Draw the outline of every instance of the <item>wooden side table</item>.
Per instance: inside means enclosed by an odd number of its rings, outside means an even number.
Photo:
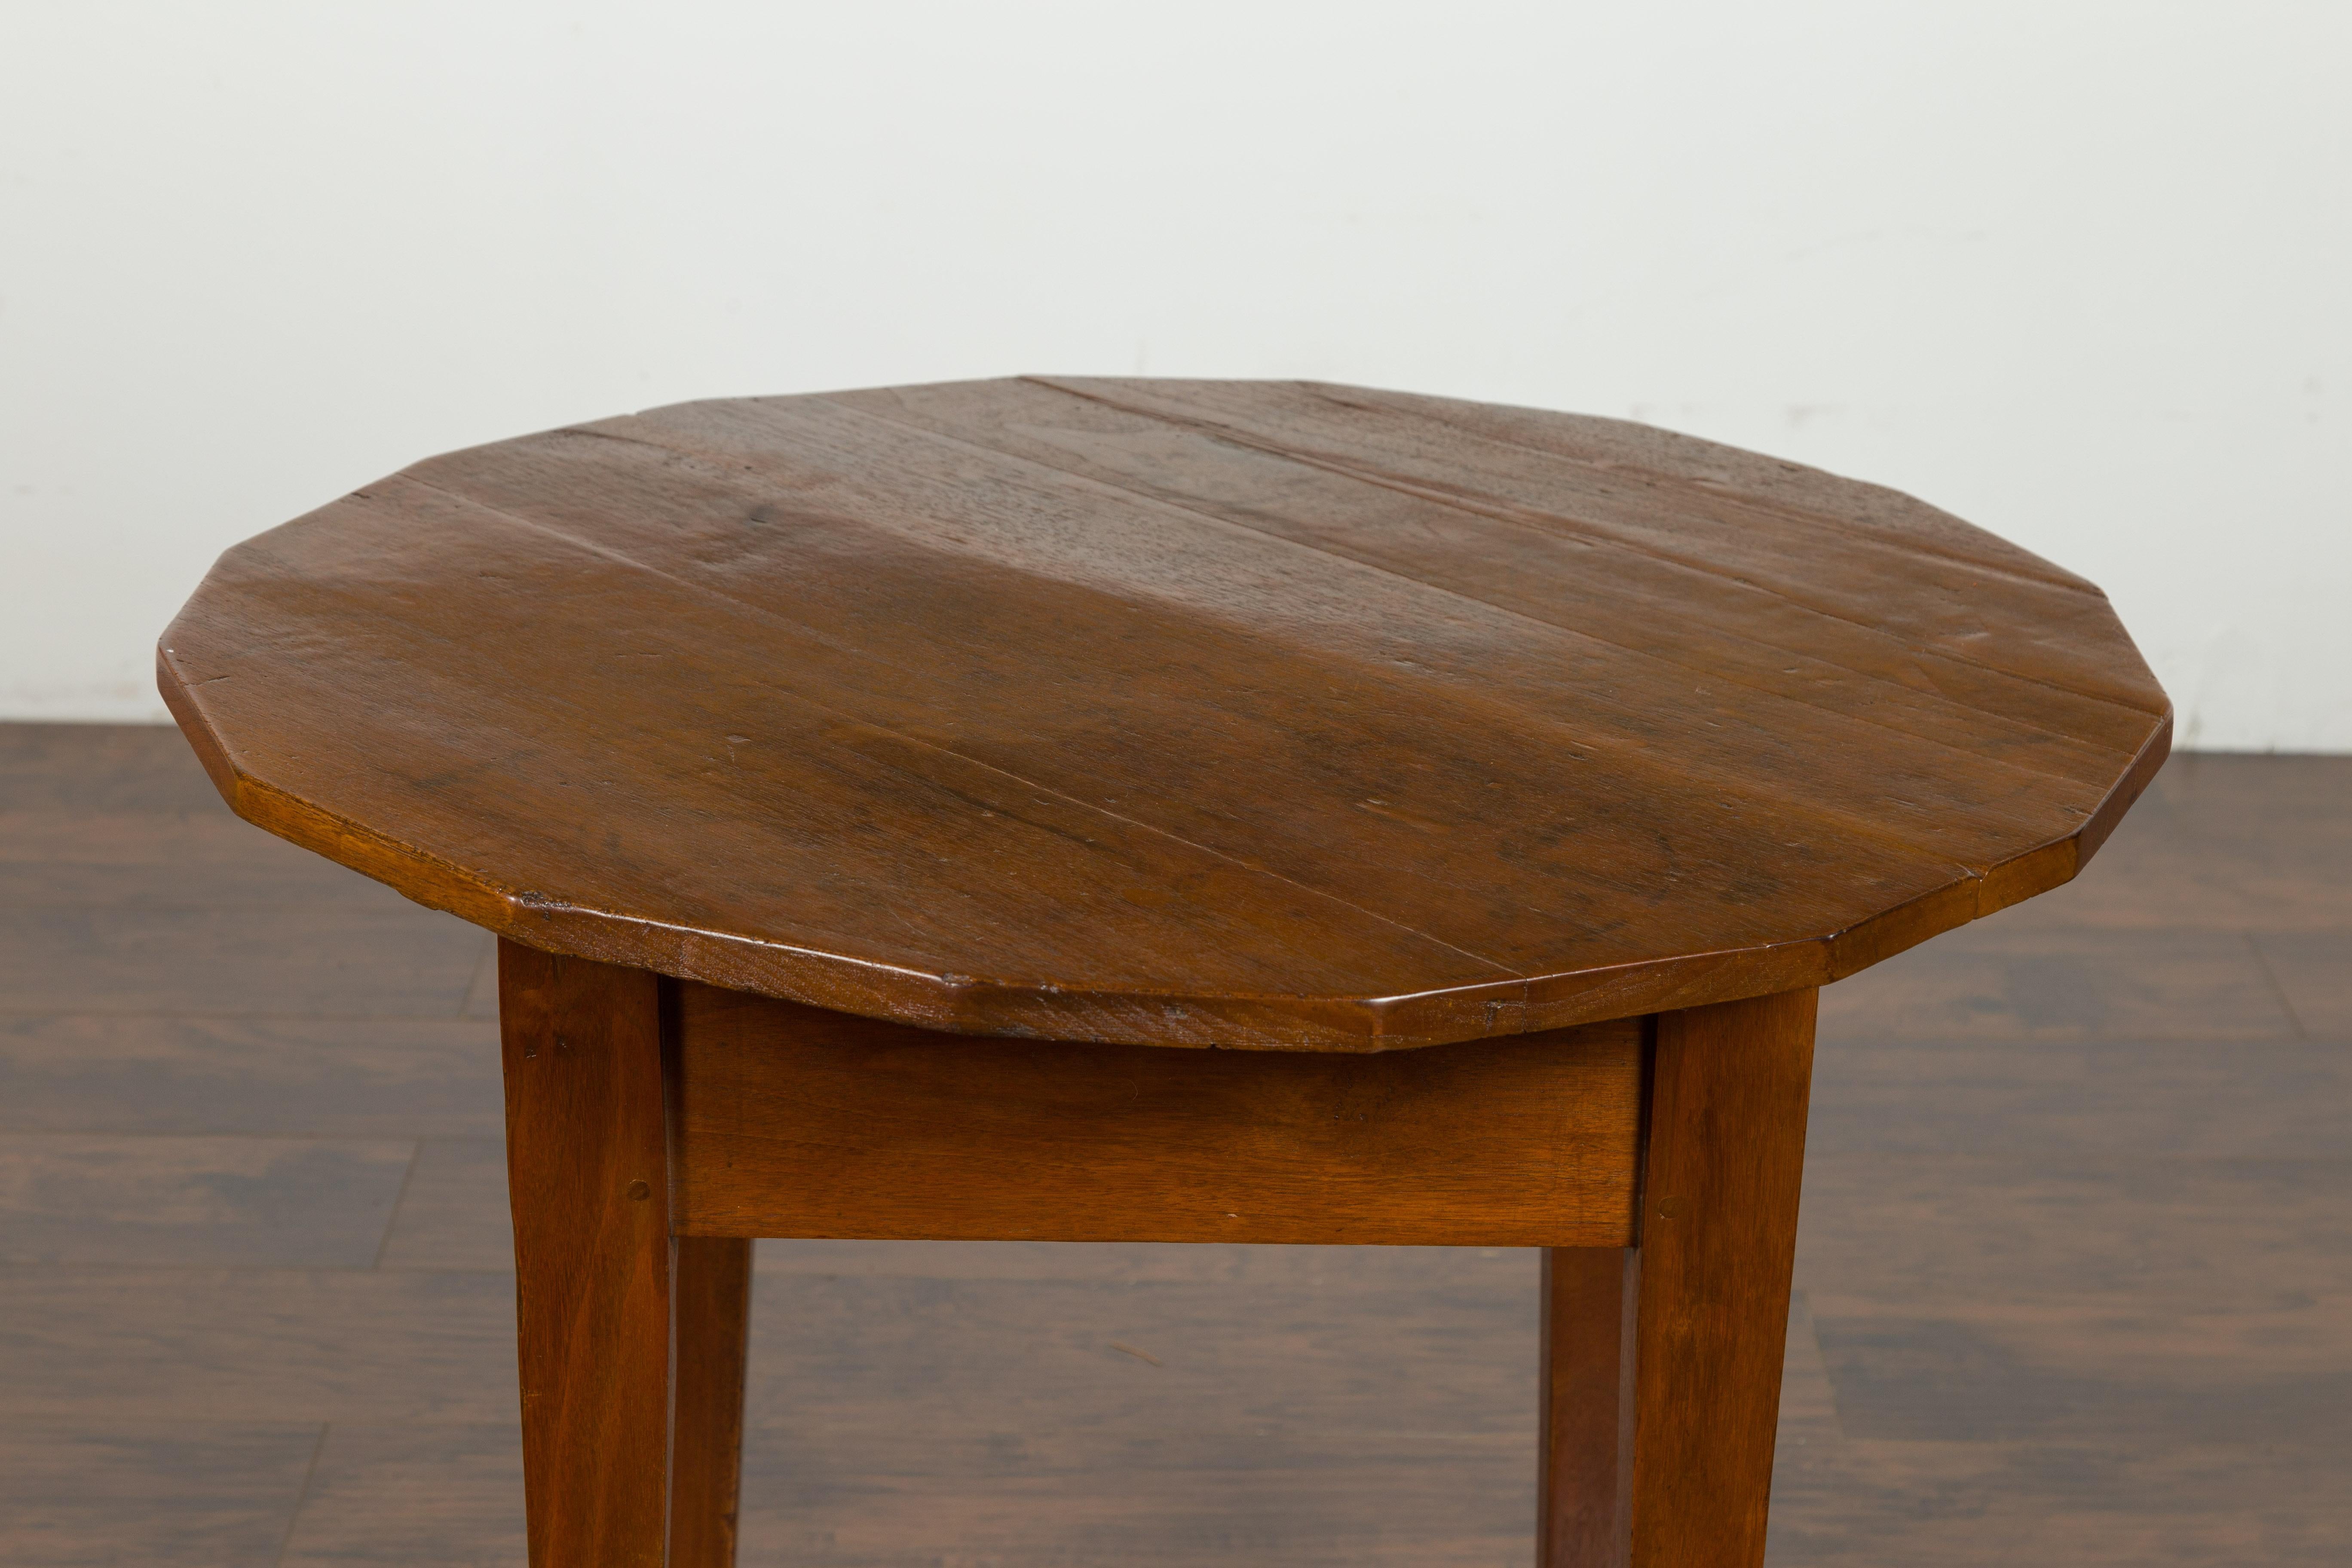
[[[247,819],[499,933],[531,1561],[541,1568],[731,1561],[752,1237],[1458,1244],[1545,1247],[1541,1563],[1752,1566],[1762,1555],[1818,986],[2073,876],[2165,758],[2169,707],[2095,587],[1898,493],[1633,425],[1359,389],[1299,384],[1028,379],[683,405],[431,458],[228,552],[162,642],[161,688],[226,799]]]

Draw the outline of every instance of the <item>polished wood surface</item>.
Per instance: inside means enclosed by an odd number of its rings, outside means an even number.
[[[431,458],[228,552],[162,641],[160,684],[226,797],[249,820],[522,943],[859,1014],[957,1031],[1136,1043],[1357,1051],[1500,1036],[1817,985],[2073,877],[2165,756],[2169,710],[2101,595],[2078,578],[1913,500],[1752,455],[1615,422],[1323,385],[1032,379],[683,405]]]
[[[667,1556],[677,1342],[673,1314],[674,1266],[657,978],[649,973],[506,944],[499,951],[499,990],[527,1500],[532,1563],[663,1568]]]
[[[2190,755],[2175,758],[2082,879],[1824,991],[1767,1563],[1773,1568],[2145,1568],[2153,1563],[2279,1568],[2352,1559],[2352,759]],[[14,1568],[133,1563],[146,1568],[512,1568],[524,1559],[512,1254],[488,937],[234,820],[171,728],[0,724],[0,1556]],[[1532,1554],[1539,1315],[1537,1256],[1518,1249],[788,1242],[758,1246],[741,1525],[743,1568],[914,1568],[959,1555],[1028,1564],[1077,1556],[1153,1568],[1492,1568]]]
[[[683,982],[665,981],[668,1179],[681,1234],[846,1239],[1368,1243],[1545,1247],[1538,1515],[1538,1568],[1758,1568],[1763,1559],[1813,1043],[1814,992],[1750,999],[1572,1030],[1384,1054],[1171,1051],[950,1036]],[[507,942],[503,973],[563,963]],[[719,1360],[733,1368],[740,1341],[723,1330]],[[681,1331],[675,1358],[684,1367],[700,1348]]]
[[[1763,1563],[1814,1046],[1816,994],[1800,992],[1666,1014],[1657,1019],[1650,1089],[1639,1267],[1629,1563],[1635,1568],[1753,1568]]]
[[[1548,1251],[1544,1261],[1538,1568],[1756,1568],[1764,1562],[1814,1038],[1816,994],[1798,993],[1665,1014],[1654,1021],[1638,1247]]]
[[[1633,1239],[1641,1118],[1642,1033],[1637,1021],[1375,1056],[1160,1049],[960,1037],[685,983],[679,985],[677,1094],[672,1144],[677,1230],[688,1235],[863,1238],[1623,1247]]]
[[[1540,1321],[1538,1429],[1537,1568],[1626,1568],[1632,1547],[1632,1497],[1637,1401],[1635,1346],[1640,1306],[1640,1251],[1628,1248],[1548,1248],[1543,1252],[1538,1293]]]
[[[668,1568],[731,1568],[737,1560],[741,1458],[752,1279],[752,1243],[746,1238],[679,1237],[674,1247],[674,1323],[678,1342],[692,1349],[676,1361]]]

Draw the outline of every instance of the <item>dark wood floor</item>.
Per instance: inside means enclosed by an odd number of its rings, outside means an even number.
[[[2352,1563],[2352,759],[2179,758],[2079,884],[1905,956],[1826,994],[1770,1561],[1797,1564],[2246,1564]],[[521,1562],[511,1314],[488,939],[230,819],[170,730],[20,725],[0,729],[0,1561],[9,1564],[492,1564]],[[744,1559],[751,1564],[1524,1564],[1531,1556],[1535,1259],[1505,1250],[764,1244],[757,1293]]]

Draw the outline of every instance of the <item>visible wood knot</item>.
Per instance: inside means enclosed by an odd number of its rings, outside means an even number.
[[[1674,1219],[1682,1216],[1685,1209],[1685,1200],[1678,1196],[1668,1195],[1659,1199],[1655,1206],[1656,1217],[1663,1219]]]
[[[649,1198],[651,1190],[649,1183],[642,1179],[632,1182],[627,1189],[627,1196],[633,1200],[644,1200]]]

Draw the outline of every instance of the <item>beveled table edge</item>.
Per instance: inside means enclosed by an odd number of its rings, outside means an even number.
[[[979,977],[934,973],[547,900],[488,881],[243,773],[170,661],[168,630],[157,647],[158,690],[225,802],[243,820],[388,885],[407,898],[528,946],[947,1033],[1206,1048],[1374,1052],[1515,1035],[1816,987],[1849,975],[1945,931],[2063,884],[2078,874],[2168,757],[2173,724],[2169,705],[2102,804],[2074,831],[1843,930],[1787,942],[1387,996],[1173,995],[1011,985]]]

